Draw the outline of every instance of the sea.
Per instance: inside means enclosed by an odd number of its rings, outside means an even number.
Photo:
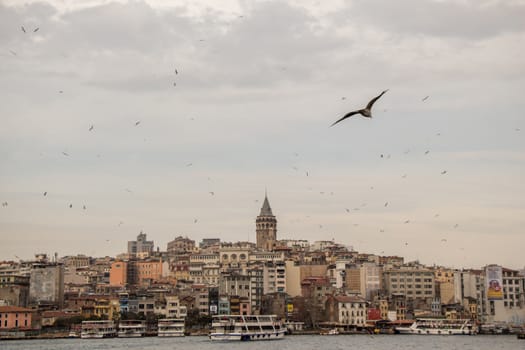
[[[75,338],[71,339],[0,340],[0,350],[64,350],[68,349],[83,350],[131,350],[136,349],[167,350],[323,350],[381,350],[412,349],[452,350],[456,349],[467,350],[506,350],[525,349],[525,340],[517,339],[516,335],[435,336],[431,335],[335,335],[331,336],[311,335],[290,335],[281,340],[245,342],[220,342],[212,341],[203,336],[173,337],[175,338],[157,337],[130,338],[88,339]]]

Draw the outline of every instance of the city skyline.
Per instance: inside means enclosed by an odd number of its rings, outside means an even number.
[[[36,253],[67,255],[115,256],[125,251],[127,242],[143,231],[162,248],[177,235],[197,240],[218,237],[225,241],[255,241],[255,221],[267,192],[277,223],[277,239],[335,240],[360,252],[400,256],[426,264],[473,268],[496,264],[520,270],[525,264],[521,256],[525,223],[525,150],[522,87],[525,83],[525,65],[522,60],[525,44],[525,4],[521,1],[423,1],[338,1],[318,3],[314,1],[226,1],[219,5],[204,1],[25,1],[6,0],[0,3],[0,91],[2,95],[0,139],[0,228],[0,260],[29,259]],[[388,92],[374,104],[374,118],[352,117],[330,128],[335,120],[360,107],[387,88]],[[418,7],[418,16],[394,15],[409,12]]]

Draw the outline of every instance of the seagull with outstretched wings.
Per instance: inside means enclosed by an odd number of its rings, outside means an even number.
[[[384,94],[388,91],[388,90],[389,89],[385,90],[379,95],[375,97],[371,100],[370,101],[365,108],[353,111],[352,111],[348,113],[338,120],[331,125],[332,126],[351,116],[358,114],[362,115],[363,117],[372,118],[372,113],[371,111],[372,107],[377,100]]]

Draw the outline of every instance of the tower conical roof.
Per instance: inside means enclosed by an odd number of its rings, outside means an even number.
[[[265,197],[261,211],[259,216],[273,216],[273,215],[268,199],[266,194]]]

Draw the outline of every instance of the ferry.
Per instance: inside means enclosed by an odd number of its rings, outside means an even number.
[[[438,318],[419,318],[408,327],[395,327],[396,333],[403,334],[441,335],[474,335],[478,333],[477,327],[470,319],[459,319],[455,320]]]
[[[116,337],[116,330],[114,321],[110,320],[104,320],[100,321],[82,321],[81,334],[81,339],[104,338]]]
[[[146,326],[144,321],[138,320],[121,320],[119,323],[117,336],[121,338],[141,337],[145,335],[146,331]]]
[[[185,322],[184,318],[168,318],[164,319],[158,319],[158,337],[180,337],[184,336],[185,328]]]
[[[212,341],[235,341],[270,340],[283,339],[285,335],[286,329],[276,315],[214,315],[212,318],[211,330],[209,336]]]

